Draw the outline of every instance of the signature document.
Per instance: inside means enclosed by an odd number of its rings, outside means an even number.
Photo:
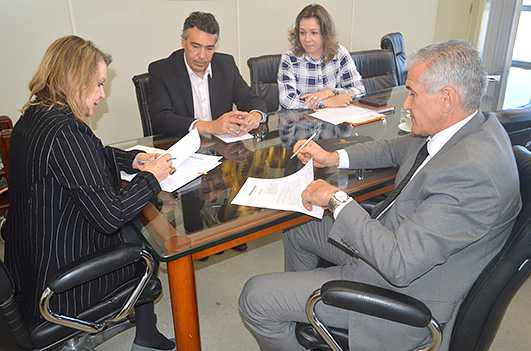
[[[301,196],[304,189],[314,180],[313,163],[313,158],[302,169],[291,175],[286,177],[273,179],[262,179],[249,177],[233,200],[231,204],[282,210],[296,211],[322,219],[324,210],[321,206],[313,206],[312,211],[309,211],[303,206]]]
[[[172,164],[176,169],[175,173],[171,174],[164,180],[160,184],[163,191],[172,192],[178,189],[221,164],[220,160],[221,156],[204,155],[195,152],[200,148],[200,137],[196,127],[192,131],[182,138],[167,150],[158,149],[141,145],[137,145],[127,150],[141,150],[150,153],[158,153],[162,154],[170,153],[173,159]],[[122,171],[121,176],[122,180],[130,181],[134,178],[135,174],[129,174]]]

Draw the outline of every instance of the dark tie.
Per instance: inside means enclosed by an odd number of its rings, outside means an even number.
[[[424,161],[428,155],[427,146],[427,141],[419,151],[414,162],[414,163],[409,171],[399,184],[397,185],[389,195],[377,209],[371,214],[371,218],[376,218],[389,207],[389,206],[398,196],[402,190],[410,180],[418,168]]]

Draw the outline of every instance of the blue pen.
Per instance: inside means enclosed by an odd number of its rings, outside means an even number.
[[[138,164],[142,164],[152,162],[159,159],[160,157],[153,160],[139,161],[138,160]],[[175,160],[178,158],[170,158],[170,160]]]

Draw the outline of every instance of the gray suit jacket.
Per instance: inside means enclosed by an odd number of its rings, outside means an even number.
[[[444,327],[443,351],[448,341],[458,308],[472,284],[489,261],[501,248],[511,229],[521,206],[517,168],[508,136],[497,119],[478,113],[461,129],[450,140],[419,172],[403,190],[395,202],[379,220],[371,219],[356,202],[351,202],[340,213],[328,237],[357,252],[360,259],[353,279],[398,291],[416,297],[428,305],[434,316]],[[406,175],[425,139],[408,135],[393,139],[356,144],[347,149],[352,168],[371,168],[399,166],[396,184]],[[377,349],[386,350],[397,349],[397,341],[387,329],[401,329],[397,324],[351,314],[349,332],[352,349]],[[413,338],[423,338],[428,334],[417,334]]]

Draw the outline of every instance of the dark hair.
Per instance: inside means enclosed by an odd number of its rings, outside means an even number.
[[[84,106],[77,106],[75,96],[78,95],[83,102],[90,87],[97,78],[98,66],[102,60],[108,66],[112,61],[111,56],[98,49],[92,42],[73,35],[68,35],[60,38],[53,42],[45,53],[40,65],[29,84],[30,98],[21,110],[22,114],[32,105],[46,106],[49,110],[55,106],[64,107],[68,104],[76,117],[80,119],[84,116]]]
[[[297,17],[293,28],[287,32],[289,41],[292,46],[294,54],[299,57],[305,53],[299,38],[300,20],[304,18],[315,18],[319,24],[322,37],[323,37],[324,49],[324,62],[331,61],[338,51],[339,45],[336,39],[336,32],[334,23],[332,18],[328,11],[322,6],[318,4],[310,4],[301,10]]]
[[[444,88],[449,87],[455,89],[460,98],[461,106],[464,111],[471,112],[479,108],[487,87],[487,73],[477,49],[468,42],[461,40],[450,40],[429,45],[414,52],[407,58],[405,65],[408,70],[414,65],[426,62],[427,66],[419,80],[429,94],[436,94]]]
[[[216,42],[219,37],[220,30],[219,25],[215,17],[211,13],[201,12],[196,11],[191,13],[186,19],[183,26],[182,35],[183,39],[187,39],[189,29],[195,27],[204,32],[211,34],[216,35]]]

